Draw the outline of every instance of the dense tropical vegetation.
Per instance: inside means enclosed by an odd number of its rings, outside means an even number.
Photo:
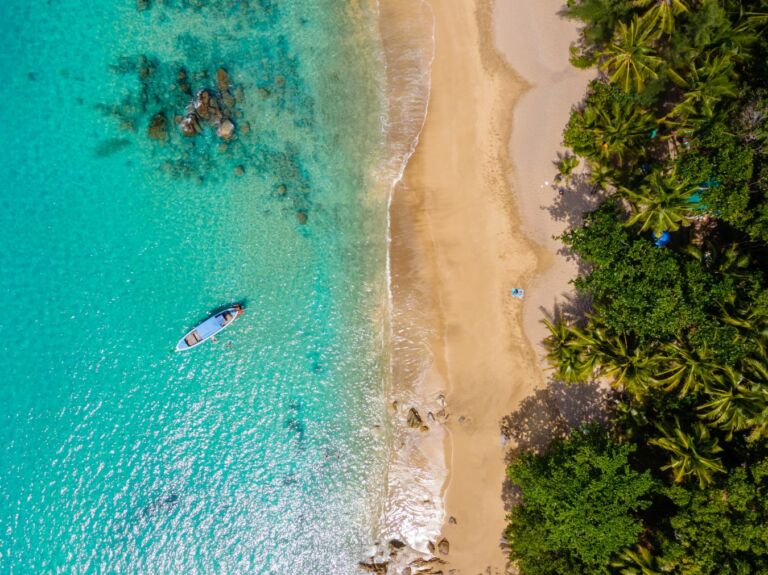
[[[519,489],[508,532],[511,554],[524,575],[633,574],[727,575],[768,573],[768,34],[768,0],[569,0],[565,13],[583,24],[580,40],[571,50],[572,64],[599,70],[582,104],[572,112],[563,139],[574,155],[560,160],[560,171],[570,180],[580,164],[593,192],[604,198],[600,206],[561,238],[566,247],[581,260],[583,272],[574,284],[580,295],[591,300],[591,311],[583,317],[563,315],[550,322],[546,343],[555,378],[573,384],[596,380],[614,388],[619,401],[611,405],[609,426],[580,428],[542,453],[522,453],[509,467],[509,477]]]

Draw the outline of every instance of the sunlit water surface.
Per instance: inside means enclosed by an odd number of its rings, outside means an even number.
[[[4,46],[0,54],[0,147],[0,390],[0,573],[185,573],[351,574],[369,545],[385,485],[386,441],[373,427],[382,424],[386,372],[383,327],[386,198],[376,190],[376,167],[383,157],[381,63],[376,16],[366,4],[334,0],[154,0],[140,13],[134,0],[3,0],[0,9]],[[216,71],[221,65],[229,72],[236,138],[224,144],[209,125],[195,138],[183,138],[174,122],[191,100],[182,85],[184,75],[191,91],[217,88]],[[247,313],[218,339],[185,354],[171,351],[179,337],[213,309],[234,300],[246,302]],[[166,115],[167,142],[148,139],[147,126],[158,111]]]

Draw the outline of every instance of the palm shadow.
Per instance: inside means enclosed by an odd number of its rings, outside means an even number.
[[[577,291],[567,294],[562,294],[559,299],[554,301],[551,308],[544,306],[539,306],[539,310],[542,314],[544,318],[553,323],[561,321],[565,321],[570,324],[583,325],[586,321],[588,313],[592,310],[592,298],[589,294]]]

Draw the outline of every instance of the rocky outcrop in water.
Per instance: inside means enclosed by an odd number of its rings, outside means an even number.
[[[211,128],[221,140],[230,141],[237,138],[238,131],[235,119],[243,115],[237,108],[239,95],[243,95],[242,88],[234,85],[230,73],[223,67],[218,67],[215,72],[215,87],[210,86],[211,76],[205,69],[190,74],[185,66],[175,64],[165,64],[145,54],[135,57],[122,57],[111,68],[118,76],[135,75],[138,81],[139,88],[133,96],[127,98],[120,104],[112,106],[99,105],[98,109],[118,119],[120,127],[133,131],[139,125],[148,125],[147,137],[152,140],[164,142],[171,140],[168,118],[172,118],[179,129],[179,134],[187,138],[192,138]],[[251,125],[244,121],[245,126],[239,132],[244,135],[251,131]],[[195,84],[201,85],[196,91],[192,90]],[[147,119],[147,112],[154,114]],[[147,2],[144,9],[152,6]]]
[[[419,428],[423,425],[423,421],[418,411],[415,407],[411,407],[408,412],[407,417],[407,423],[409,427],[414,428]]]
[[[232,84],[228,72],[223,68],[218,68],[216,72],[217,89],[205,88],[198,91],[192,101],[187,107],[186,114],[179,122],[179,128],[184,136],[193,137],[201,133],[206,126],[211,126],[219,138],[226,141],[236,138],[236,128],[233,118],[237,116],[238,112],[235,108],[237,101],[230,90]],[[185,93],[190,89],[188,84],[186,71],[181,69],[176,77],[180,90]],[[249,124],[247,132],[251,130]]]
[[[448,555],[449,545],[447,539],[441,538],[437,544],[428,542],[428,552],[422,551],[410,546],[405,542],[399,539],[390,539],[386,544],[382,542],[377,544],[378,551],[366,560],[358,563],[363,571],[382,575],[457,575],[456,571],[452,569],[446,570],[447,562],[436,554]]]
[[[227,92],[231,88],[231,83],[229,75],[227,71],[223,67],[217,68],[216,75],[217,85],[220,92],[223,93]]]
[[[154,140],[167,141],[168,137],[167,124],[167,120],[165,115],[161,110],[151,118],[148,129],[148,137]]]
[[[235,134],[235,127],[233,123],[228,119],[222,119],[218,124],[216,129],[216,133],[218,137],[224,140],[229,140],[233,138]]]
[[[296,223],[297,231],[305,226],[314,207],[312,199],[311,171],[307,169],[303,146],[294,141],[265,136],[254,117],[247,117],[242,107],[246,97],[253,97],[258,105],[268,110],[268,117],[279,115],[282,120],[306,131],[313,125],[313,102],[301,88],[297,62],[289,50],[258,45],[247,57],[260,65],[250,79],[253,92],[247,93],[237,81],[236,59],[226,63],[210,59],[221,53],[212,40],[194,35],[181,35],[177,38],[179,54],[184,54],[184,61],[159,59],[150,51],[119,57],[110,67],[120,86],[131,87],[119,100],[95,104],[96,110],[113,121],[125,134],[94,143],[93,154],[98,157],[112,155],[133,144],[143,151],[149,141],[155,148],[152,154],[163,177],[196,180],[201,183],[229,177],[260,174],[269,184],[268,209],[279,209]],[[238,38],[250,38],[249,28],[261,28],[276,15],[268,2],[248,2],[236,3],[242,8],[235,17],[243,28],[231,33]],[[135,0],[138,11],[161,12],[171,10],[175,13],[192,9],[192,0]],[[231,0],[200,0],[201,10],[211,10],[219,14],[230,9]],[[263,91],[267,100],[251,95]],[[62,75],[71,73],[63,69]]]

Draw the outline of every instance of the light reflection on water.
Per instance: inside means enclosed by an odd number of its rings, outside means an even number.
[[[0,336],[0,573],[354,573],[378,531],[409,529],[424,514],[387,471],[392,434],[376,434],[374,427],[387,428],[385,404],[390,355],[386,297],[386,209],[391,183],[399,174],[423,118],[427,82],[424,46],[405,41],[425,31],[417,26],[394,41],[403,50],[387,53],[389,76],[385,76],[376,12],[365,3],[307,0],[289,2],[209,0],[207,8],[191,9],[188,2],[166,0],[139,14],[134,2],[6,0],[0,8],[7,35],[0,63],[5,78],[0,93],[0,143],[14,155],[0,166]],[[184,113],[177,72],[183,65],[198,88],[213,85],[216,69],[224,65],[238,89],[238,137],[223,149],[211,130],[191,141],[176,133],[172,115]],[[230,301],[245,301],[247,313],[214,343],[184,354],[170,352],[178,338],[212,309]],[[168,110],[169,140],[164,144],[146,139],[147,122],[159,109]],[[141,82],[140,55],[156,63],[149,80]],[[19,330],[18,309],[35,310]],[[381,503],[387,492],[395,504]],[[302,226],[296,212],[309,216]]]
[[[0,167],[0,268],[0,331],[5,337],[0,344],[0,533],[0,573],[352,573],[371,540],[384,485],[387,445],[371,428],[383,424],[384,358],[379,309],[384,298],[385,198],[366,195],[383,154],[376,13],[349,14],[335,1],[249,4],[215,1],[198,11],[181,2],[156,2],[147,12],[137,13],[133,2],[9,0],[0,7],[8,35],[0,66],[7,80],[3,85],[0,142],[15,155]],[[224,65],[241,93],[234,122],[251,126],[223,149],[210,129],[194,140],[182,139],[171,120],[184,100],[175,84],[182,65],[199,87],[211,85],[217,68]],[[182,355],[171,352],[178,338],[212,309],[230,301],[246,301],[247,313],[214,342]],[[170,133],[166,144],[147,140],[145,127],[158,109],[168,110]],[[23,308],[36,311],[20,331],[18,315]],[[155,63],[142,80],[140,55]]]

